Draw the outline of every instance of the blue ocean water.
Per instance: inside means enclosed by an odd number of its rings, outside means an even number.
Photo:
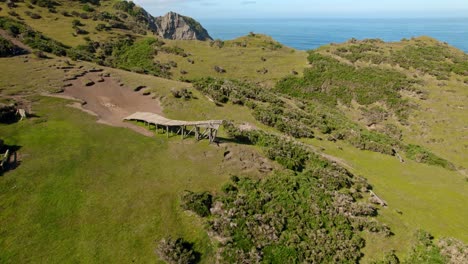
[[[330,19],[211,19],[200,20],[202,24],[208,31],[212,37],[227,40],[246,35],[250,32],[261,33],[269,35],[281,43],[294,48],[302,50],[306,50],[313,49],[326,44],[344,42],[353,37],[358,39],[371,38],[379,38],[385,41],[398,41],[404,38],[410,38],[414,36],[429,36],[448,43],[468,53],[468,18],[429,19]]]

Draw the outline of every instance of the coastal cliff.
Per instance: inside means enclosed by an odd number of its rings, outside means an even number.
[[[212,39],[205,28],[201,24],[195,20],[189,17],[183,16],[174,12],[170,12],[165,15],[155,18],[156,30],[155,34],[159,35],[161,37],[166,39],[189,40],[199,40],[203,41]]]

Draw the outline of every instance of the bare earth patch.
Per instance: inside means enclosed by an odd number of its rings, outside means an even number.
[[[119,127],[126,127],[146,136],[152,136],[153,133],[144,128],[123,121],[123,118],[135,112],[149,112],[162,114],[162,110],[159,101],[148,96],[144,96],[142,91],[135,92],[133,89],[119,83],[111,77],[103,77],[101,73],[97,72],[90,72],[84,76],[67,82],[68,85],[61,94],[53,95],[60,97],[80,100],[82,103],[75,103],[71,106],[81,109],[86,112],[94,115],[98,117],[98,122],[109,125]],[[90,81],[95,83],[91,85],[86,85]]]

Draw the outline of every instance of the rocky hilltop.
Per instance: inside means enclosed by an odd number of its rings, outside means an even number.
[[[197,21],[189,17],[183,16],[174,12],[170,12],[165,15],[156,18],[156,33],[161,37],[166,39],[189,40],[212,40],[206,29]]]

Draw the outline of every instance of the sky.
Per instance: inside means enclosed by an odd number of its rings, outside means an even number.
[[[147,10],[154,16],[158,16],[163,15],[169,11],[173,11],[181,14],[199,19],[222,18],[321,18],[327,17],[334,18],[409,18],[413,17],[417,18],[426,17],[463,17],[468,18],[468,0],[320,0],[226,0],[222,1],[206,0],[132,0]]]

